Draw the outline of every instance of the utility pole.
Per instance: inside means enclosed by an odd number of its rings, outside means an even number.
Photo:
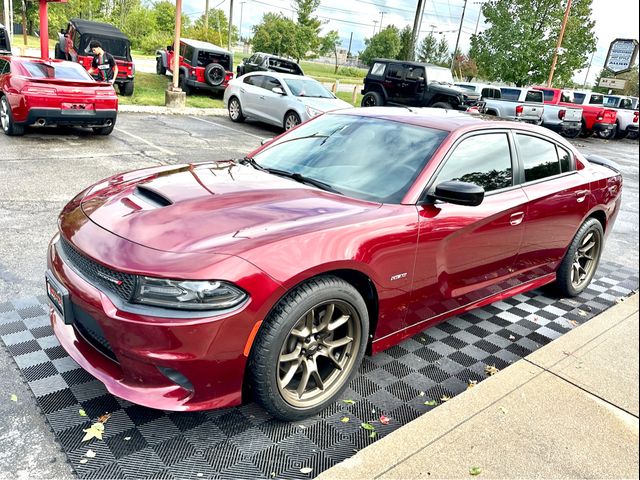
[[[462,30],[464,18],[466,10],[467,2],[469,0],[465,0],[459,28],[456,43],[452,57],[450,70],[451,69],[453,72],[454,68],[455,57],[458,51],[459,42]]]
[[[594,56],[596,52],[595,49],[594,52],[592,54],[588,67],[585,77],[584,83],[583,84],[583,88],[586,88],[586,83],[587,85],[588,78],[592,64]]]
[[[242,31],[243,13],[243,7],[246,2],[247,1],[242,1],[241,4],[240,20],[239,29],[239,33],[240,39],[242,42]]]
[[[547,84],[547,87],[551,87],[556,66],[558,57],[559,51],[561,47],[565,30],[569,15],[571,6],[572,0],[568,0],[567,5],[564,16],[562,25],[554,55],[551,67]]]
[[[9,11],[10,13],[9,6],[9,0],[4,0],[3,4],[4,22],[7,29],[7,34],[10,34],[10,16]]]
[[[409,52],[409,56],[408,60],[413,61],[415,58],[416,43],[421,29],[422,18],[424,13],[425,4],[425,0],[418,0],[412,33],[411,38]]]
[[[229,20],[228,37],[228,41],[227,50],[231,52],[232,41],[232,37],[231,39],[232,34],[233,16],[233,0],[230,0],[230,7]]]
[[[386,12],[382,12],[384,11],[380,12],[381,16],[379,31],[380,33],[382,30],[383,22],[383,18]]]
[[[479,26],[479,22],[482,15],[482,8],[481,6],[478,15],[474,33],[474,36],[476,36],[478,31]],[[475,2],[473,3],[482,5],[482,3],[480,2]]]
[[[376,32],[377,25],[378,21],[377,20],[373,20],[374,25],[373,30],[373,36],[375,36]]]
[[[206,0],[205,5],[204,21],[204,25],[205,31],[209,32],[208,31],[209,25],[209,0]]]
[[[351,56],[351,49],[353,36],[353,32],[351,32],[350,35],[349,45],[348,49],[347,58],[349,59]]]

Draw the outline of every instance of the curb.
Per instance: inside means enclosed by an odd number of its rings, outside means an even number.
[[[119,113],[138,113],[158,115],[179,115],[202,116],[227,116],[228,114],[227,110],[223,108],[203,108],[187,107],[179,109],[162,106],[130,105],[119,105],[118,109]]]

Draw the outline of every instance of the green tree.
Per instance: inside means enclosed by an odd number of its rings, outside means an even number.
[[[209,9],[208,28],[205,28],[205,16],[204,14],[194,22],[192,26],[186,29],[185,36],[195,39],[209,42],[218,45],[226,46],[228,42],[229,24],[228,19],[223,10],[219,9]],[[238,39],[238,30],[236,26],[232,24],[232,43]]]
[[[296,23],[280,14],[265,13],[261,23],[253,27],[253,37],[252,42],[254,51],[259,51],[284,56],[294,56],[294,52],[299,50],[295,44],[299,40],[296,35],[297,25]]]
[[[450,58],[448,43],[444,37],[438,42],[431,32],[423,40],[418,51],[418,58],[420,62],[430,63],[442,66],[449,66]]]
[[[397,58],[401,48],[400,32],[394,25],[390,25],[369,39],[365,39],[365,49],[360,54],[360,60],[364,63],[370,66],[374,58],[388,58],[392,59]]]
[[[400,33],[400,44],[401,46],[397,58],[401,60],[409,60],[411,52],[411,39],[412,29],[410,26],[406,26]]]
[[[341,40],[338,31],[332,30],[325,35],[322,39],[320,50],[320,55],[327,55],[331,54],[334,55],[335,61],[335,68],[334,73],[338,73],[338,49],[341,45]]]
[[[478,68],[475,60],[467,55],[462,54],[461,52],[457,52],[457,53],[454,57],[453,66],[454,72],[461,78],[468,82],[472,80],[478,75]]]
[[[473,35],[470,54],[476,61],[480,69],[492,80],[511,82],[519,86],[545,82],[548,76],[566,6],[556,0],[491,0],[483,5],[482,12],[489,27],[478,35]],[[594,23],[591,19],[591,8],[592,0],[574,0],[563,40],[563,54],[559,55],[554,78],[554,84],[560,86],[571,79],[575,70],[585,67],[590,53],[596,49],[596,39],[593,31]]]
[[[320,35],[320,28],[322,23],[314,14],[320,4],[320,0],[294,0],[293,3],[297,16],[297,22],[295,34],[296,40],[292,53],[292,56],[299,60],[308,56],[315,56],[322,48],[323,41]]]

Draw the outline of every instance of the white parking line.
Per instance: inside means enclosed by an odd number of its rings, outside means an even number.
[[[262,140],[269,137],[264,137],[250,133],[247,132],[239,129],[237,129],[223,125],[222,125],[218,123],[203,119],[198,117],[190,116],[189,118],[220,127],[221,128],[229,130],[249,136]]]
[[[167,154],[175,157],[176,153],[162,147],[161,147],[138,136],[121,129],[122,128],[115,128],[115,130],[131,137],[152,147],[163,153]]]

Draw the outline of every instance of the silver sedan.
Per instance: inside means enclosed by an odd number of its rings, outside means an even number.
[[[282,127],[287,130],[309,119],[328,111],[352,107],[351,105],[337,98],[322,85],[314,79],[304,76],[270,72],[252,72],[235,79],[228,84],[224,94],[224,103],[233,122],[242,122],[247,118],[251,118],[267,123]]]

